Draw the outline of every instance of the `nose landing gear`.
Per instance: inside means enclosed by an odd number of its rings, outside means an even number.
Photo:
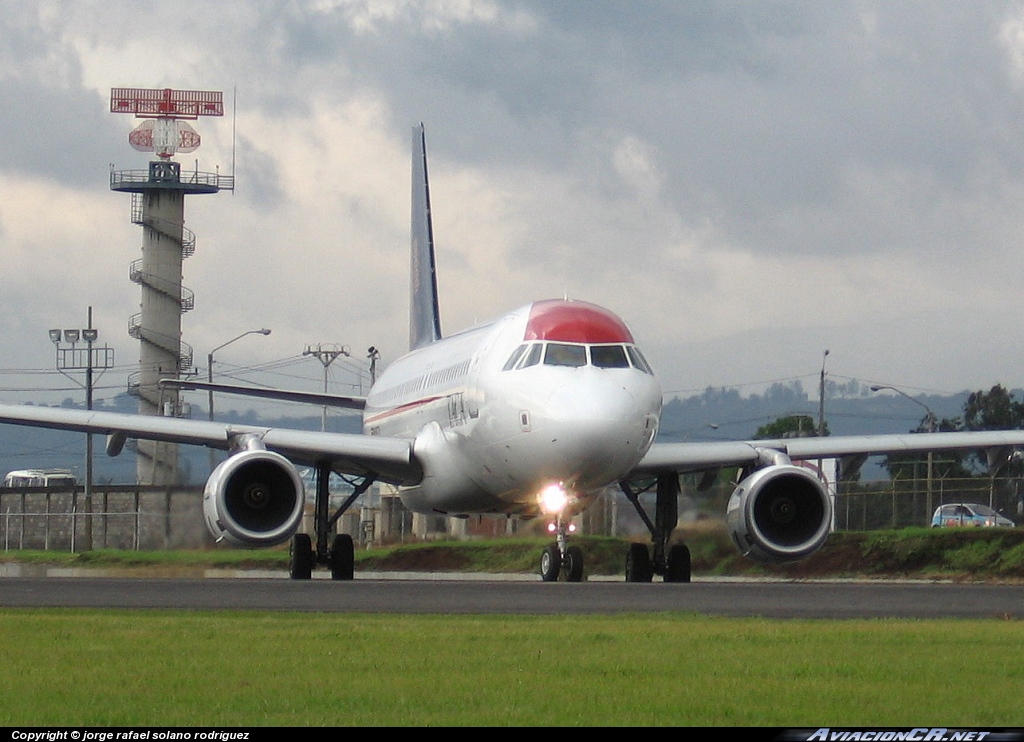
[[[568,535],[575,529],[571,524],[566,525],[560,514],[549,527],[549,531],[554,531],[556,535],[556,542],[547,546],[541,554],[540,565],[540,574],[543,581],[548,582],[557,581],[560,573],[564,573],[566,582],[580,582],[583,576],[584,566],[583,551],[577,546],[568,546]]]

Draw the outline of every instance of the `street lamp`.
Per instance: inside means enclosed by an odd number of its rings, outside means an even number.
[[[211,350],[208,355],[208,383],[213,383],[213,376],[214,353],[235,342],[248,335],[255,334],[260,334],[266,336],[271,334],[271,330],[266,328],[261,329],[246,331]],[[214,418],[214,398],[212,389],[208,389],[208,418],[211,422]],[[211,458],[213,453],[211,448]]]
[[[870,387],[871,391],[890,390],[926,409],[926,417],[928,432],[932,433],[936,432],[936,416],[929,406],[892,385],[874,385]],[[930,517],[933,507],[933,463],[934,455],[933,451],[928,451],[927,456],[926,489],[926,516]]]
[[[208,354],[208,383],[212,384],[213,377],[214,353],[223,348],[248,335],[254,334],[269,335],[272,330],[265,328],[247,331],[212,349]],[[212,388],[208,388],[208,419],[213,422],[214,416],[214,393]],[[209,452],[209,461],[211,473],[213,471],[216,461],[216,455],[214,449],[210,447]]]

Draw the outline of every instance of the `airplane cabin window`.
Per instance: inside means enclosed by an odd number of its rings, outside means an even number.
[[[629,368],[629,363],[624,347],[620,345],[610,345],[606,346],[591,346],[590,351],[592,364],[596,367],[603,368]]]
[[[544,361],[544,365],[578,367],[587,365],[586,347],[580,345],[572,345],[557,343],[549,343],[545,354]]]
[[[625,346],[633,366],[647,374],[653,375],[653,371],[640,351],[634,346]]]
[[[513,369],[526,350],[528,346],[525,343],[516,349],[511,355],[505,364],[502,370],[507,371]]]

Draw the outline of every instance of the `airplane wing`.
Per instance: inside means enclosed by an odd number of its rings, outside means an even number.
[[[282,401],[305,403],[356,410],[364,410],[366,397],[346,396],[322,393],[315,393],[215,383],[178,379],[164,379],[159,382],[161,387],[185,390],[196,390],[266,398]]]
[[[1015,448],[1024,447],[1024,430],[796,438],[726,442],[655,443],[621,486],[639,510],[636,491],[629,480],[656,478],[657,487],[656,523],[647,525],[667,556],[659,564],[667,579],[678,570],[689,571],[689,553],[673,556],[667,545],[675,524],[679,473],[703,472],[698,490],[711,485],[720,469],[735,466],[744,468],[726,507],[726,521],[732,541],[744,556],[766,563],[781,563],[803,558],[822,548],[831,531],[834,492],[811,470],[798,462],[817,459],[838,459],[839,477],[843,479],[859,469],[870,455],[919,452],[984,450],[992,468],[1007,460]],[[650,581],[649,559],[638,567],[627,567],[627,581]]]
[[[635,475],[648,475],[672,472],[691,472],[731,466],[743,466],[763,461],[765,452],[779,452],[794,460],[833,458],[852,460],[874,455],[921,452],[985,450],[991,452],[1024,446],[1024,430],[986,431],[900,434],[798,438],[723,442],[655,443],[634,471]]]
[[[117,453],[125,437],[200,445],[223,450],[231,450],[243,436],[256,436],[267,450],[277,452],[291,460],[304,463],[327,462],[336,470],[359,474],[374,473],[382,480],[406,484],[417,483],[423,474],[413,455],[411,440],[351,434],[317,432],[283,428],[237,425],[218,422],[35,406],[0,404],[0,423],[15,424],[108,435],[108,453]]]

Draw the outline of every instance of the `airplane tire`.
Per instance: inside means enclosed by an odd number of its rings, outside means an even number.
[[[557,580],[561,567],[561,555],[557,544],[551,544],[546,547],[542,553],[540,563],[540,575],[543,581],[548,582]]]
[[[331,575],[333,580],[352,580],[354,576],[354,544],[351,536],[347,534],[337,534],[333,539],[330,557]]]
[[[643,544],[634,543],[629,546],[626,558],[625,577],[627,582],[651,582],[653,578],[653,564],[647,546]]]
[[[683,544],[676,544],[670,548],[667,563],[667,568],[664,577],[664,582],[687,583],[691,582],[691,557],[690,552],[687,546]]]
[[[307,580],[311,578],[313,562],[311,539],[309,535],[300,533],[293,536],[291,542],[289,556],[289,575],[291,579],[302,580]]]
[[[576,546],[567,548],[566,555],[566,562],[565,566],[566,578],[567,582],[578,582],[582,581],[584,569],[584,556],[582,550]]]

